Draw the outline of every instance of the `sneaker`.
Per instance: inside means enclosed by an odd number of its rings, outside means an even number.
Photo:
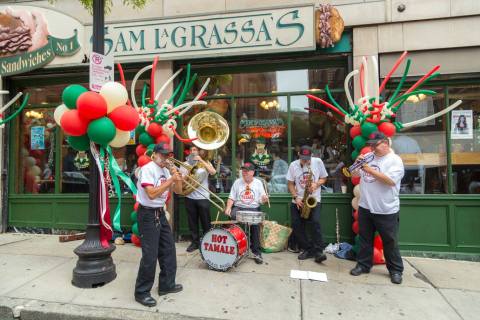
[[[298,259],[301,260],[305,260],[307,259],[312,258],[316,255],[315,254],[307,250],[307,251],[302,252],[299,256],[298,254]]]
[[[255,254],[253,258],[256,264],[263,264],[263,259],[261,255],[259,254]]]
[[[392,273],[390,274],[391,282],[395,284],[401,284],[402,282],[402,274],[397,272],[398,273]]]
[[[315,256],[315,262],[317,263],[321,263],[326,260],[327,260],[327,256],[322,252],[321,253],[317,253]]]
[[[161,290],[159,289],[158,293],[160,296],[172,293],[175,293],[179,292],[183,290],[183,286],[180,284],[175,284],[173,287],[167,290]]]
[[[195,250],[199,249],[199,248],[198,244],[194,243],[191,243],[186,250],[186,251],[190,253],[191,252],[195,251]]]
[[[356,267],[350,270],[350,274],[353,276],[358,276],[364,273],[368,273],[370,272],[369,270],[365,270],[361,267],[357,265]]]
[[[287,251],[294,253],[298,253],[301,251],[297,248],[293,248],[289,247],[288,246]]]

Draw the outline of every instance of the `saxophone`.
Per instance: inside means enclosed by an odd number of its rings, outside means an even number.
[[[310,166],[308,166],[308,173],[304,194],[302,200],[303,205],[301,209],[301,215],[300,213],[301,218],[306,219],[310,218],[311,209],[315,207],[317,205],[317,201],[316,198],[311,195],[310,189],[312,184],[313,178],[313,174]]]

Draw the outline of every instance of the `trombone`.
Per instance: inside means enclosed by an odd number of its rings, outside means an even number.
[[[185,183],[189,187],[193,189],[201,188],[203,190],[209,193],[216,201],[220,202],[220,204],[215,202],[210,198],[205,198],[208,200],[218,209],[222,212],[226,211],[225,210],[225,203],[219,196],[212,192],[207,188],[206,188],[190,174],[184,176],[184,179],[182,183]],[[190,173],[191,171],[189,166],[182,162],[172,157],[166,160],[169,165],[175,167],[182,167],[186,169]]]

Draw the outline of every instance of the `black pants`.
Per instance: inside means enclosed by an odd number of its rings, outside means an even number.
[[[136,281],[135,290],[135,296],[140,297],[144,297],[150,295],[150,291],[154,283],[157,260],[160,266],[159,285],[159,290],[168,290],[174,286],[177,266],[175,245],[173,235],[163,209],[156,210],[140,206],[138,212],[138,224],[141,242],[142,256]]]
[[[387,268],[389,272],[402,273],[404,269],[403,264],[398,245],[399,213],[391,214],[373,214],[365,208],[359,207],[359,212],[358,216],[359,226],[360,246],[357,261],[358,265],[365,270],[370,270],[373,264],[373,244],[375,231],[378,231],[382,239],[385,259]]]
[[[193,199],[185,198],[185,203],[188,219],[188,223],[189,229],[191,233],[192,239],[192,243],[199,245],[200,240],[199,227],[199,219],[202,226],[203,234],[207,232],[211,229],[210,216],[210,204],[209,200],[205,199],[201,199],[197,200]]]
[[[251,225],[250,228],[250,248],[253,254],[257,255],[261,255],[260,236],[260,227],[257,223],[257,225]],[[236,220],[236,215],[237,211],[260,211],[260,208],[245,208],[234,206],[233,207],[231,213],[231,218],[232,220]]]
[[[323,252],[324,247],[325,248],[322,235],[320,222],[321,204],[317,204],[317,206],[311,209],[310,217],[306,219],[301,218],[301,212],[294,203],[291,203],[291,211],[292,227],[294,235],[300,249],[308,251],[315,254]],[[312,238],[313,239],[309,240],[306,231],[306,226],[308,223],[312,224],[313,229]]]

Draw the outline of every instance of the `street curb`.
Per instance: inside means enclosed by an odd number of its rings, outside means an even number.
[[[155,311],[146,311],[116,308],[97,307],[62,303],[56,303],[37,300],[32,300],[4,297],[0,297],[0,320],[11,320],[15,319],[28,320],[128,320],[152,320],[156,319],[169,320],[221,320],[221,318],[215,318],[195,317],[183,315],[176,313],[163,313],[158,311],[158,309],[152,309]]]

